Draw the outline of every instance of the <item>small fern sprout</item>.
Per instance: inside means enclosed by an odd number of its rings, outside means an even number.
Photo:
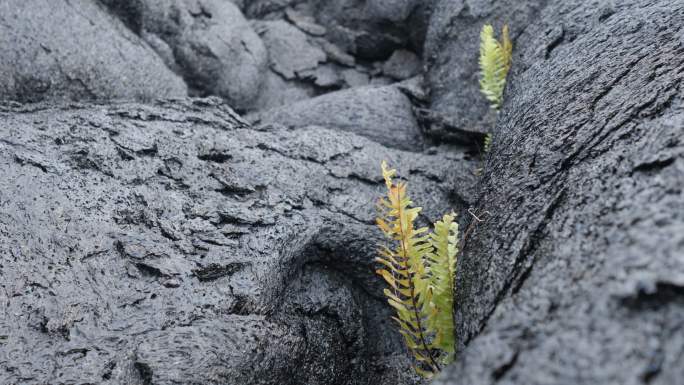
[[[513,46],[510,37],[508,25],[504,25],[502,29],[502,37],[500,42],[496,39],[492,25],[488,24],[483,26],[480,36],[480,54],[479,58],[480,74],[480,89],[486,99],[490,102],[491,108],[498,111],[503,101],[503,93],[505,86],[507,76],[511,66]],[[487,134],[485,138],[483,150],[485,154],[491,150],[492,134]],[[476,171],[479,174],[481,170]]]
[[[480,74],[480,85],[481,91],[490,103],[493,109],[498,110],[501,104],[507,75],[511,67],[512,55],[512,44],[510,39],[508,26],[504,25],[502,32],[502,40],[498,41],[495,36],[494,28],[488,24],[483,26],[480,37],[480,54],[479,58]]]
[[[483,151],[485,154],[489,152],[491,150],[492,140],[492,135],[491,133],[487,133],[485,136],[484,140]]]
[[[394,247],[382,247],[376,261],[384,266],[375,272],[384,278],[389,287],[383,290],[389,304],[396,310],[396,316],[391,318],[396,322],[408,348],[417,362],[414,368],[421,376],[428,378],[439,372],[442,365],[453,361],[455,346],[453,313],[453,296],[458,226],[454,221],[455,214],[445,215],[442,220],[435,223],[433,233],[426,227],[416,229],[414,223],[422,208],[414,206],[408,195],[406,182],[393,182],[396,170],[388,168],[386,162],[382,162],[382,172],[388,192],[378,203],[380,213],[375,222]]]

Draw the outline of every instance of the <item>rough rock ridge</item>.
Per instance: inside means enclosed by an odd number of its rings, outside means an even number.
[[[448,208],[461,208],[473,192],[472,162],[455,153],[434,150],[431,155],[389,149],[358,136],[317,127],[293,130],[274,124],[255,131],[223,103],[210,99],[149,104],[73,105],[64,107],[5,105],[0,109],[0,257],[0,384],[86,383],[111,384],[389,384],[414,382],[398,336],[389,325],[389,314],[372,268],[379,234],[374,227],[374,202],[384,189],[377,168],[384,158],[410,175],[415,198],[426,205],[425,221],[432,221]]]
[[[129,99],[148,100],[156,98],[180,97],[188,95],[186,86],[141,39],[132,32],[117,18],[109,14],[97,2],[85,0],[4,0],[0,5],[0,99],[27,102],[50,101]]]
[[[467,244],[459,269],[456,297],[457,330],[462,344],[458,362],[447,370],[436,384],[678,384],[683,376],[684,270],[684,107],[682,96],[684,3],[677,1],[626,1],[614,3],[549,0],[535,23],[530,24],[517,39],[521,60],[505,96],[505,102],[494,133],[494,144],[487,162],[476,206],[479,212],[490,211]]]

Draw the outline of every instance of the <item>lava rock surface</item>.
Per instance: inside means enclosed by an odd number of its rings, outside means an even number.
[[[475,209],[484,216],[469,240],[458,268],[456,299],[457,330],[461,347],[457,363],[447,369],[437,384],[679,384],[683,372],[684,270],[684,105],[681,92],[684,75],[683,39],[684,4],[678,1],[624,1],[604,9],[579,1],[549,1],[540,13],[540,20],[527,28],[517,41],[528,41],[519,68],[505,94],[506,101],[495,129],[492,151],[486,162]],[[544,47],[556,25],[564,31],[551,48],[538,51],[530,47]]]
[[[242,109],[247,108],[257,97],[261,86],[262,76],[267,64],[267,52],[263,42],[254,31],[237,6],[230,2],[218,0],[143,0],[128,2],[104,0],[119,16],[128,21],[130,27],[144,39],[164,60],[168,67],[181,74],[196,95],[205,96],[212,95],[221,96],[235,108]]]
[[[371,385],[420,384],[391,317],[373,261],[381,236],[374,224],[376,199],[385,192],[378,165],[385,159],[408,181],[412,199],[424,208],[419,223],[424,226],[455,209],[464,232],[455,293],[458,358],[434,383],[439,384],[678,384],[683,376],[684,344],[684,105],[681,95],[684,72],[684,4],[677,0],[436,0],[6,0],[0,4],[0,271],[0,384],[260,384]],[[484,22],[511,26],[515,54],[501,111],[494,114],[478,91],[478,35]],[[493,133],[492,150],[480,155],[483,135]]]
[[[253,129],[228,107],[213,98],[148,104],[73,105],[64,107],[5,104],[0,111],[0,257],[0,304],[0,384],[88,383],[105,384],[391,384],[415,382],[381,294],[382,285],[373,272],[377,244],[381,241],[374,223],[374,203],[384,190],[378,167],[383,158],[409,175],[414,199],[425,205],[423,223],[433,221],[449,208],[461,209],[474,192],[473,162],[450,152],[415,153],[391,149],[353,134],[317,127],[293,130],[277,124]]]
[[[182,97],[187,95],[187,88],[184,82],[166,66],[154,51],[120,21],[96,2],[84,0],[7,0],[0,2],[0,99],[13,100],[23,102],[97,100],[125,99],[152,100],[156,98]]]
[[[423,139],[419,123],[413,112],[413,106],[408,96],[397,86],[372,86],[360,87],[328,94],[264,112],[250,117],[255,124],[280,124],[294,128],[320,126],[342,131],[353,132],[389,146],[411,151],[423,151]]]

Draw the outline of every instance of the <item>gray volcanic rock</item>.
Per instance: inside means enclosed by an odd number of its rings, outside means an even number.
[[[0,274],[0,384],[90,383],[95,384],[341,384],[387,385],[416,383],[381,292],[382,283],[372,272],[380,235],[374,225],[374,203],[384,190],[378,167],[384,158],[410,178],[412,197],[426,206],[424,221],[433,221],[448,209],[462,210],[472,195],[474,164],[457,154],[440,151],[430,155],[389,149],[353,134],[318,128],[289,129],[274,125],[255,130],[244,123],[231,109],[210,99],[153,104],[75,105],[71,108],[8,104],[0,107]]]
[[[356,59],[352,56],[344,51],[336,45],[324,39],[320,39],[321,48],[325,51],[328,60],[332,61],[344,66],[349,67],[354,67],[356,63]]]
[[[340,67],[334,64],[325,64],[317,67],[313,70],[309,70],[301,71],[299,74],[303,79],[311,81],[320,89],[338,89],[345,85],[345,80],[340,71]]]
[[[255,29],[263,40],[268,51],[270,66],[274,71],[282,76],[287,80],[292,80],[302,71],[314,69],[322,62],[326,61],[326,54],[322,49],[314,45],[309,42],[306,34],[298,29],[294,26],[282,20],[274,21],[262,21],[255,23]]]
[[[286,8],[294,4],[298,0],[251,0],[244,4],[243,4],[242,8],[246,16],[251,19],[276,19],[276,17],[271,17],[274,13],[278,13],[280,17],[283,15]]]
[[[252,115],[251,120],[256,124],[272,124],[276,123],[295,128],[301,128],[311,126],[320,126],[340,131],[352,132],[388,146],[413,151],[422,151],[423,142],[418,122],[413,114],[413,109],[410,99],[396,86],[366,86],[333,92],[328,94]]]
[[[0,98],[22,101],[52,101],[130,99],[149,99],[187,96],[187,89],[182,80],[166,67],[155,53],[117,19],[111,16],[95,2],[83,0],[7,0],[0,3]]]
[[[677,0],[630,0],[602,9],[597,2],[558,0],[548,2],[536,22],[528,26],[517,41],[528,41],[529,50],[522,51],[524,68],[510,83],[494,135],[493,148],[486,164],[477,207],[478,212],[490,211],[468,241],[457,270],[456,313],[459,342],[468,344],[459,353],[460,360],[446,371],[437,384],[679,384],[684,375],[684,109],[682,90],[684,75],[684,50],[681,27],[684,23],[684,3]],[[549,48],[549,36],[558,25],[564,31]]]
[[[364,86],[369,84],[370,78],[368,74],[354,69],[346,69],[341,71],[340,75],[341,75],[345,82],[349,87]]]
[[[391,78],[382,76],[381,64],[373,63],[355,66],[355,58],[324,38],[305,32],[299,25],[305,22],[308,18],[287,8],[285,15],[290,20],[297,20],[294,25],[282,20],[257,20],[252,23],[255,30],[261,37],[268,51],[270,71],[266,71],[259,96],[245,112],[261,112],[280,107],[285,108],[293,103],[332,91],[356,86],[374,84],[389,84],[393,82]],[[397,79],[405,79],[420,71],[420,59],[414,54],[407,51],[398,51],[385,67],[387,73]],[[354,95],[349,103],[339,99],[344,104],[357,102],[357,94],[364,93],[364,90],[343,95]],[[394,104],[401,109],[405,107],[401,104]]]
[[[422,1],[348,1],[338,2],[259,0],[245,3],[244,8],[247,16],[254,19],[251,24],[263,41],[268,52],[270,68],[274,73],[266,72],[257,98],[241,111],[245,113],[253,113],[288,105],[300,100],[338,90],[361,85],[385,85],[412,77],[421,71],[421,60],[414,52],[422,51],[422,36],[417,40],[411,38],[419,29],[413,19],[419,14],[424,19]],[[380,61],[387,59],[393,52],[395,53],[384,67]],[[282,79],[276,79],[272,73],[278,74]],[[410,46],[413,52],[401,48]],[[425,19],[421,25],[426,25]]]
[[[305,31],[316,36],[324,35],[331,41],[343,47],[348,52],[366,60],[383,60],[389,57],[394,50],[405,47],[417,51],[421,50],[427,27],[427,19],[425,15],[428,1],[416,0],[312,0],[305,1],[292,0],[254,0],[245,4],[246,15],[251,18],[271,20],[286,17]],[[317,23],[302,22],[306,17],[314,19]],[[293,18],[294,13],[297,17]]]
[[[285,16],[288,21],[304,32],[310,35],[317,36],[321,36],[325,35],[327,31],[326,28],[316,23],[315,19],[313,17],[304,15],[298,12],[291,8],[285,9]]]
[[[257,111],[280,107],[289,104],[308,99],[315,96],[315,92],[310,85],[297,82],[289,82],[280,75],[269,69],[264,74],[264,78],[262,82],[262,88],[258,97],[252,104],[251,110]]]
[[[420,50],[425,30],[425,20],[422,16],[423,8],[423,1],[419,0],[327,0],[313,2],[314,14],[322,25],[330,26],[328,35],[332,41],[345,45],[348,51],[362,58],[372,60],[380,60],[388,58],[394,50],[404,47]]]
[[[223,97],[235,108],[244,109],[249,108],[259,93],[264,72],[267,65],[267,53],[262,41],[254,31],[237,6],[230,1],[214,0],[137,0],[132,3],[104,0],[116,12],[125,20],[129,20],[129,25],[152,46],[166,62],[168,66],[178,71],[195,91],[201,96],[214,95]]]
[[[392,55],[383,65],[382,70],[384,75],[399,80],[405,80],[418,75],[421,71],[421,65],[422,67],[421,59],[413,52],[401,49],[403,50],[396,50]]]

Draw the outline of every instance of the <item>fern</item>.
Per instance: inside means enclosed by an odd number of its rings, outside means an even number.
[[[442,220],[434,223],[434,232],[430,234],[429,242],[433,247],[434,251],[429,258],[430,284],[433,291],[433,302],[437,312],[430,319],[430,329],[434,330],[436,334],[433,343],[433,347],[446,353],[441,358],[441,363],[447,364],[453,361],[455,348],[453,308],[454,282],[456,263],[456,255],[458,251],[458,225],[455,221],[455,214],[445,214]]]
[[[490,103],[492,108],[498,110],[502,102],[503,93],[508,72],[510,70],[512,58],[512,44],[510,40],[508,25],[504,26],[502,32],[502,41],[497,41],[494,35],[494,30],[492,26],[488,24],[483,26],[480,37],[480,55],[479,59],[480,73],[480,85],[481,91]]]
[[[400,182],[394,183],[392,179],[396,174],[396,170],[388,168],[387,163],[382,162],[382,172],[388,192],[386,197],[379,201],[380,214],[376,221],[378,226],[395,247],[383,247],[380,251],[381,257],[375,259],[385,267],[376,271],[390,286],[383,291],[389,302],[396,312],[395,320],[407,346],[418,363],[414,367],[418,373],[425,377],[430,377],[441,370],[440,364],[445,364],[453,360],[455,344],[454,340],[453,311],[453,282],[455,269],[457,226],[454,222],[454,215],[445,215],[442,221],[436,223],[434,232],[430,233],[427,227],[415,228],[414,223],[421,210],[421,207],[412,207],[413,203],[408,196],[406,183]]]
[[[512,61],[512,55],[513,47],[512,43],[510,39],[509,27],[505,24],[502,29],[502,38],[501,43],[505,66],[504,69],[504,79],[506,78],[509,71],[511,67]]]
[[[432,356],[429,340],[431,332],[428,328],[427,320],[431,312],[432,296],[424,262],[432,248],[428,240],[426,227],[415,229],[414,222],[421,210],[421,207],[412,207],[412,202],[406,194],[406,184],[401,182],[395,184],[392,180],[397,171],[388,169],[386,162],[382,162],[382,171],[388,191],[387,198],[380,199],[381,217],[377,218],[377,224],[386,236],[397,243],[395,250],[385,247],[380,251],[381,257],[375,259],[386,267],[381,269],[376,272],[383,277],[392,290],[386,289],[384,291],[389,303],[396,311],[396,317],[392,317],[398,324],[407,346],[414,356],[426,369],[417,366],[415,370],[424,375],[438,371],[439,366]]]
[[[489,152],[491,150],[492,140],[492,135],[491,133],[487,133],[485,136],[484,140],[483,151],[485,154]]]
[[[502,29],[502,36],[501,41],[497,41],[494,35],[494,28],[488,24],[483,26],[480,37],[480,55],[479,59],[480,71],[480,85],[481,91],[491,104],[491,108],[498,110],[502,104],[505,85],[507,76],[511,66],[513,45],[510,39],[508,26],[504,25]],[[491,134],[487,134],[484,143],[484,153],[488,153],[491,147],[492,138]],[[478,174],[482,170],[475,170]]]

